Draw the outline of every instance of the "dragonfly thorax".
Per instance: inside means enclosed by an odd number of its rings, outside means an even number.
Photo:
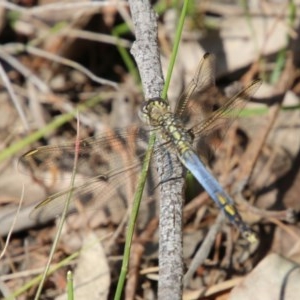
[[[172,148],[176,149],[180,154],[188,148],[192,148],[193,139],[192,135],[184,126],[181,120],[170,110],[170,106],[166,102],[166,101],[160,98],[154,98],[147,101],[143,107],[141,111],[142,119],[155,129],[164,140],[172,145]]]

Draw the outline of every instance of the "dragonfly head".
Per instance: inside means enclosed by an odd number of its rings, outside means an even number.
[[[148,100],[143,104],[139,113],[139,115],[142,121],[148,125],[157,126],[159,125],[159,121],[163,115],[170,112],[170,108],[167,102],[161,98],[153,98]]]

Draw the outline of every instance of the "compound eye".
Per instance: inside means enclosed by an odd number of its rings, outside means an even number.
[[[141,108],[138,112],[139,117],[142,122],[148,124],[150,124],[149,117],[148,102],[144,102],[141,107]]]

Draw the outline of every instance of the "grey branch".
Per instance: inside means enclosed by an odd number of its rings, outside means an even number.
[[[175,154],[164,152],[161,157],[157,159],[158,172],[161,182],[160,186],[161,192],[160,211],[159,272],[158,299],[182,299],[182,283],[183,273],[182,250],[182,209],[183,201],[182,194],[184,182],[183,169]],[[146,100],[155,97],[160,97],[164,81],[161,67],[157,36],[157,17],[147,0],[129,0],[133,22],[135,29],[136,40],[131,51],[134,56],[138,66],[141,77]]]

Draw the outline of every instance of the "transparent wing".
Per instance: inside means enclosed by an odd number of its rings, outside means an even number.
[[[141,164],[137,163],[125,169],[114,170],[106,174],[102,174],[93,178],[91,178],[84,183],[73,187],[72,189],[72,193],[68,211],[70,213],[76,210],[77,205],[81,205],[87,208],[93,208],[93,210],[106,208],[106,210],[110,209],[110,206],[112,199],[114,204],[112,208],[116,209],[117,205],[122,205],[122,208],[128,207],[126,199],[131,199],[135,189],[135,184],[137,180],[137,174],[140,170],[139,165]],[[30,214],[30,218],[37,220],[44,220],[61,214],[68,196],[70,189],[66,189],[66,190],[53,194],[41,202],[34,208]]]
[[[196,71],[192,80],[180,97],[177,103],[175,111],[175,115],[183,121],[186,125],[191,127],[190,131],[195,138],[195,144],[199,143],[200,155],[203,157],[208,156],[209,150],[208,146],[212,142],[209,140],[218,135],[219,139],[221,140],[232,123],[236,119],[247,102],[252,96],[261,84],[261,80],[254,80],[251,84],[231,98],[226,100],[219,109],[213,112],[212,102],[210,106],[208,101],[213,100],[215,101],[219,99],[225,98],[215,86],[215,58],[213,54],[206,53],[200,61]],[[203,103],[199,98],[204,99]],[[221,129],[221,131],[216,130]]]
[[[137,181],[137,174],[140,170],[140,166],[143,159],[148,137],[148,132],[142,129],[137,129],[137,127],[129,127],[129,128],[106,132],[104,136],[100,136],[86,139],[80,141],[79,146],[77,172],[73,189],[72,190],[72,199],[76,199],[86,206],[100,207],[106,203],[110,198],[115,197],[127,199],[131,196]],[[69,189],[70,179],[74,161],[75,151],[75,143],[66,143],[65,145],[40,147],[25,154],[20,158],[19,166],[22,172],[29,173],[37,180],[43,180],[43,182],[49,189],[57,184],[61,185],[65,184],[65,190],[52,195],[37,205],[31,214],[31,218],[39,219],[60,214],[62,212]],[[73,211],[76,203],[72,200],[69,211]]]
[[[215,56],[207,52],[200,61],[196,71],[191,81],[179,98],[177,102],[175,110],[175,114],[180,118],[185,118],[185,114],[186,115],[190,114],[186,110],[188,102],[193,96],[195,94],[203,93],[203,92],[211,87],[215,86]],[[189,106],[189,110],[193,110],[193,106]]]
[[[140,154],[146,146],[148,138],[148,132],[135,126],[122,129],[110,130],[101,135],[81,140],[79,144],[79,149],[77,171],[84,176],[89,177],[93,177],[100,174],[105,174],[116,167],[123,168],[119,161],[123,158],[123,161],[133,160],[133,158]],[[45,146],[39,147],[26,153],[20,158],[19,165],[19,170],[23,173],[30,174],[36,179],[47,179],[46,185],[50,185],[57,180],[69,179],[72,171],[75,153],[75,141],[57,146]],[[61,175],[64,171],[67,175]]]
[[[190,129],[191,133],[197,138],[204,138],[217,129],[221,129],[226,132],[226,130],[238,116],[248,101],[253,95],[261,85],[261,80],[254,80],[251,84],[234,96],[229,99],[217,110],[204,120]]]

